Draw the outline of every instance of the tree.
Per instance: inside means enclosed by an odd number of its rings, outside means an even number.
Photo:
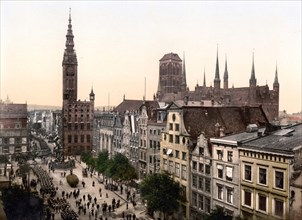
[[[109,159],[109,155],[108,151],[103,151],[99,153],[96,161],[96,167],[97,171],[103,174],[104,174],[105,171],[107,167],[105,166],[107,166],[107,162]]]
[[[178,210],[179,202],[183,200],[181,194],[181,190],[180,185],[171,178],[168,174],[164,173],[154,173],[149,175],[143,180],[139,186],[141,197],[145,200],[147,200],[147,207],[151,212],[158,211],[162,212],[164,215],[165,220],[168,215]]]
[[[8,219],[9,220],[21,219],[26,220],[36,220],[41,219],[41,215],[43,214],[43,199],[38,196],[38,195],[25,190],[20,188],[19,186],[14,186],[7,188],[2,191],[2,198],[3,202],[4,210]]]
[[[85,152],[81,155],[81,160],[85,163],[87,164],[88,168],[92,171],[95,167],[96,166],[95,163],[96,160],[92,157],[91,153]]]

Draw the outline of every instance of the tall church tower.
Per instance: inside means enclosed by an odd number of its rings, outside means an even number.
[[[181,92],[185,92],[186,88],[186,74],[185,70],[183,71],[182,61],[178,55],[179,54],[172,53],[168,53],[170,54],[166,54],[160,59],[159,70],[159,78],[157,94],[157,99],[160,101],[173,101],[174,97],[179,93]]]
[[[67,30],[65,47],[62,65],[63,69],[63,97],[62,120],[62,138],[63,150],[64,156],[73,155],[80,155],[84,152],[91,152],[93,145],[93,130],[94,108],[95,95],[92,88],[89,96],[89,100],[82,101],[78,99],[77,94],[77,74],[78,76],[77,67],[78,65],[76,53],[74,49],[74,36],[72,30],[71,19],[71,15],[69,12],[69,19],[68,30]]]
[[[66,47],[64,53],[62,65],[63,69],[63,102],[67,100],[72,101],[78,100],[77,99],[77,67],[78,65],[76,53],[74,49],[74,40],[73,42],[74,36],[72,30],[71,18],[71,14],[69,12],[69,21],[68,28],[66,36],[66,41],[65,45]]]

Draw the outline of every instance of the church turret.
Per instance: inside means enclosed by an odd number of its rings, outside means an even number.
[[[204,70],[204,75],[203,86],[206,87],[206,80],[205,71],[205,67]]]
[[[92,87],[90,94],[90,101],[94,101],[95,99],[95,95],[93,91],[93,89]]]
[[[276,65],[275,77],[273,85],[273,90],[277,91],[278,90],[279,90],[278,73],[277,71],[277,67]]]
[[[254,60],[254,52],[253,55],[252,68],[250,82],[250,87],[254,86],[255,87],[257,83],[257,81],[255,77],[255,73]]]
[[[225,60],[225,64],[224,79],[224,89],[228,89],[228,76],[227,61],[227,56],[226,56]]]
[[[220,81],[219,68],[218,53],[218,49],[217,47],[217,52],[216,67],[215,74],[214,85],[214,89],[220,89]]]
[[[182,76],[181,89],[182,91],[186,91],[187,89],[186,78],[186,74],[185,59],[185,53],[183,53],[183,63]]]
[[[63,100],[77,100],[77,58],[76,53],[74,49],[74,40],[73,42],[74,37],[72,29],[71,18],[71,11],[69,14],[69,20],[68,28],[66,36],[66,41],[63,59],[62,65],[63,69]]]

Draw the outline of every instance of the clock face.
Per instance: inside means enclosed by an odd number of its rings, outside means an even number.
[[[68,67],[67,70],[68,73],[73,73],[73,67]]]

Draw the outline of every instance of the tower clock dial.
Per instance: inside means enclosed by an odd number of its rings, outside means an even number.
[[[69,73],[69,74],[73,73],[74,70],[73,67],[68,67],[67,69],[67,73]]]

